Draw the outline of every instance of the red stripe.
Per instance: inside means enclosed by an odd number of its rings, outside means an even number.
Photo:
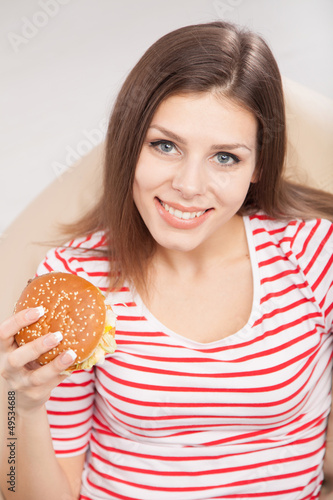
[[[232,421],[234,426],[243,426],[244,422],[237,423],[237,419],[245,419],[251,421],[251,426],[261,426],[264,420],[270,420],[283,417],[289,414],[302,405],[306,396],[291,408],[279,413],[269,414],[260,416],[260,422],[253,422],[254,419],[258,420],[258,415],[246,415],[246,417],[242,417],[241,415],[204,415],[200,414],[200,419],[208,419],[213,420],[218,419],[222,422],[223,418],[229,422]],[[168,421],[184,419],[186,420],[197,419],[197,415],[165,415],[161,416],[154,416],[154,421]],[[136,419],[138,415],[127,412],[112,404],[109,400],[108,404],[112,410],[118,414],[131,418]],[[144,420],[151,421],[152,418],[150,412],[149,415],[140,415],[140,420]],[[103,429],[109,429],[101,423],[94,414],[93,418]],[[110,431],[106,430],[106,434],[110,435]],[[97,432],[103,433],[100,428]],[[226,424],[221,423],[221,427]],[[308,440],[312,440],[312,438]]]
[[[85,257],[73,256],[69,258],[68,257],[68,262],[71,263],[74,261],[85,263],[90,263],[90,262],[94,263],[99,262],[108,262],[108,257],[106,256],[101,256],[93,256]],[[103,273],[107,276],[108,273],[107,272]]]
[[[136,307],[136,303],[133,301],[129,302],[119,303],[115,303],[112,305],[116,306],[123,307]]]
[[[292,239],[291,240],[291,247],[293,247],[294,243],[298,236],[305,226],[305,222],[303,221],[296,226],[296,230],[294,235]]]
[[[222,387],[218,388],[214,387],[214,392],[219,393],[242,393],[246,394],[276,391],[290,385],[299,378],[311,363],[313,360],[314,355],[312,355],[295,375],[284,381],[274,385],[263,387]],[[200,393],[211,392],[212,388],[167,386],[148,384],[144,384],[120,379],[104,371],[104,375],[112,381],[125,386],[148,391],[159,391],[176,392],[183,392]],[[282,400],[262,403],[252,403],[246,406],[254,407],[259,406],[259,407],[276,406],[291,400],[295,398],[301,391],[309,380],[309,377],[305,383],[292,394]],[[238,378],[238,373],[231,374],[229,373],[225,378]],[[284,367],[290,365],[291,361],[287,361],[279,366]],[[300,355],[295,360],[296,363],[305,357]],[[146,370],[155,373],[161,373],[160,370]],[[100,383],[106,392],[109,392],[105,386],[100,380]],[[181,375],[185,377],[189,375],[185,373]],[[218,404],[218,406],[229,406],[221,404]],[[248,372],[248,376],[251,376],[251,372]],[[254,373],[253,376],[260,374],[258,373]],[[273,373],[278,370],[274,369]],[[242,376],[245,376],[243,372]]]
[[[82,452],[87,448],[88,444],[87,443],[80,447],[67,450],[66,451],[62,450],[55,449],[56,456],[57,455],[59,455],[72,453],[76,453],[80,451],[82,451]]]
[[[277,315],[278,314],[286,312],[296,308],[303,304],[306,304],[310,302],[315,302],[315,300],[312,296],[310,299],[306,297],[303,298],[291,303],[286,306],[274,309],[268,313],[264,313],[259,320],[256,321],[256,325],[260,324],[263,321],[269,318],[271,318]]]
[[[329,316],[328,315],[333,311],[333,300],[329,305],[327,309],[324,311],[325,317],[325,318]],[[327,296],[328,295],[325,295],[325,299]]]
[[[55,253],[55,257],[62,263],[64,267],[69,273],[74,274],[78,274],[70,268],[66,259],[63,258],[60,254],[61,251],[58,251],[56,248]]]
[[[245,347],[259,343],[266,338],[270,336],[275,335],[289,329],[299,325],[304,322],[306,323],[309,319],[316,318],[320,318],[321,316],[320,312],[313,312],[315,313],[308,314],[274,329],[265,331],[265,333],[254,338],[248,341],[245,341],[241,343],[228,345],[223,345],[216,347],[211,347],[207,344],[208,347],[196,348],[192,348],[193,351],[200,352],[207,354],[214,353],[218,353],[229,350],[243,349]],[[138,336],[147,336],[152,334],[150,332],[138,332]],[[261,323],[261,317],[253,324],[252,328],[256,327],[257,325]],[[173,347],[176,349],[182,348],[186,349],[186,346],[179,346],[177,345]],[[151,335],[153,336],[167,335],[162,333],[158,332],[158,335]],[[166,347],[172,348],[172,345],[165,344]],[[121,331],[117,330],[117,334],[121,335]],[[157,344],[163,347],[164,344]],[[146,359],[149,359],[148,355]],[[159,359],[163,359],[161,356]],[[163,358],[167,360],[169,358]]]
[[[261,244],[255,246],[255,248],[257,252],[265,249],[270,247],[274,247],[274,249],[275,249],[281,248],[281,246],[283,243],[290,242],[292,238],[290,237],[284,237],[276,243],[273,241],[269,240]],[[279,231],[280,232],[281,232],[280,228]],[[282,229],[285,230],[285,228]]]
[[[127,316],[119,315],[118,317],[117,315],[117,320],[120,321],[145,321],[146,323],[147,319],[143,316]]]
[[[302,249],[296,256],[296,257],[299,261],[301,258],[305,253],[311,240],[315,234],[320,225],[320,220],[318,219],[317,218],[315,226],[311,228],[311,230],[308,235],[303,245]]]
[[[130,331],[121,329],[117,327],[117,335],[120,336],[122,335],[143,338],[150,337],[157,337],[166,338],[168,337],[165,333],[158,331],[151,332],[147,331],[148,332],[138,331]],[[163,344],[167,347],[170,347],[169,344]],[[117,318],[118,322],[119,320],[119,315]],[[160,344],[155,344],[158,345],[162,345]]]
[[[333,224],[331,225],[330,225],[329,229],[319,245],[317,245],[317,249],[313,257],[309,263],[305,270],[305,274],[307,274],[309,270],[315,262],[323,249],[325,245],[331,236],[333,231]]]
[[[70,382],[68,379],[60,384],[59,383],[59,387],[69,388],[72,387],[78,388],[79,387],[86,387],[91,384],[93,384],[93,380],[90,379],[84,382],[78,383],[74,383]],[[91,370],[78,370],[74,373],[77,377],[78,373],[91,374],[93,373],[93,369],[89,369]]]
[[[299,284],[293,284],[286,288],[276,292],[271,292],[266,295],[262,297],[260,303],[262,304],[271,298],[283,296],[284,297],[290,292],[298,289],[300,290],[307,287],[307,283],[301,283]]]
[[[90,405],[82,409],[74,411],[55,411],[47,410],[47,413],[50,415],[64,415],[68,416],[70,415],[74,415],[86,412],[94,406],[94,402]]]
[[[320,312],[314,312],[301,317],[298,319],[285,324],[272,330],[267,330],[265,335],[262,337],[265,337],[279,333],[284,330],[297,326],[304,322],[308,322],[306,321],[313,318],[320,318],[321,316]],[[261,318],[255,322],[253,326],[256,326],[261,323]]]
[[[47,259],[46,259],[43,264],[46,269],[50,272],[54,271],[53,270],[53,268],[48,264]]]
[[[295,357],[288,359],[282,363],[258,370],[242,371],[237,372],[235,371],[223,372],[201,373],[185,371],[166,370],[165,368],[148,367],[141,365],[124,362],[116,357],[111,357],[107,360],[113,364],[131,370],[150,373],[185,377],[214,378],[223,378],[221,379],[256,376],[273,373],[291,365],[297,362],[317,350],[319,346],[314,346]],[[276,353],[300,342],[312,336],[316,332],[316,328],[311,331],[307,332],[302,335],[274,348],[268,349],[232,360],[233,363],[239,363]],[[165,358],[156,356],[140,355],[132,354],[137,358],[162,362],[176,362],[183,358]],[[193,358],[192,361],[200,362],[200,359]],[[100,367],[102,372],[106,373],[102,366]],[[184,362],[191,362],[191,357],[190,360],[185,359]],[[214,362],[221,363],[217,360],[211,360]],[[208,359],[203,361],[207,363]]]
[[[51,401],[64,401],[69,402],[82,400],[92,396],[94,396],[94,392],[90,392],[92,393],[85,394],[81,396],[71,397],[58,397],[52,396],[48,399]]]
[[[265,249],[272,246],[275,248],[276,248],[280,245],[275,244],[274,242],[269,240],[270,241],[266,241],[266,242],[259,245],[255,246],[256,251],[264,250]]]
[[[294,275],[298,275],[299,273],[299,269],[297,268],[295,269],[289,269],[280,273],[270,276],[265,277],[260,280],[260,283],[263,284],[269,282],[275,281],[283,278],[287,276]]]
[[[100,381],[100,383],[106,393],[118,400],[128,403],[140,406],[158,407],[183,408],[202,408],[200,407],[219,408],[265,408],[279,406],[292,400],[302,392],[309,379],[308,379],[299,389],[289,396],[280,400],[270,402],[250,403],[232,403],[228,402],[224,403],[219,403],[199,402],[193,403],[185,402],[181,403],[179,402],[175,403],[162,401],[154,402],[156,401],[146,401],[130,398],[123,396],[119,393],[114,392],[109,389]],[[223,393],[232,393],[236,392],[243,393],[256,393],[267,392],[267,388],[262,387],[257,389],[251,388],[237,389],[233,388],[227,389],[222,389],[217,392]],[[194,390],[186,388],[186,392],[195,392]],[[283,386],[287,384],[280,384],[275,387]],[[293,379],[297,378],[298,375],[294,375]],[[130,383],[124,385],[132,386]],[[177,392],[177,389],[173,389],[174,392]]]
[[[55,429],[68,429],[72,428],[79,427],[86,424],[87,423],[91,420],[91,416],[89,416],[85,421],[77,422],[74,424],[58,425],[50,424],[50,428]],[[51,412],[47,411],[48,414],[51,414]]]
[[[111,468],[115,467],[121,470],[142,474],[146,474],[153,475],[171,477],[192,477],[240,472],[259,468],[272,466],[278,464],[280,465],[303,460],[310,458],[316,455],[325,448],[323,444],[319,449],[316,449],[311,452],[305,454],[289,457],[261,462],[258,462],[241,466],[228,467],[201,471],[185,471],[179,470],[167,471],[157,470],[153,468],[147,469],[122,465],[118,462],[113,462],[108,460],[93,452],[92,455],[97,460],[101,461]],[[156,459],[160,460],[165,457],[157,456]],[[175,457],[175,462],[178,462],[178,457]],[[228,458],[227,454],[224,458]]]
[[[111,481],[115,481],[142,489],[162,492],[192,492],[219,489],[219,486],[215,486],[169,487],[153,486],[151,485],[136,483],[107,474],[97,470],[90,464],[89,468],[99,476]],[[262,477],[256,477],[251,479],[236,481],[222,485],[226,487],[247,486],[248,485],[264,481],[272,481],[283,480],[294,477],[300,476],[314,472],[318,467],[314,466],[300,471],[278,475],[273,475]],[[95,484],[88,478],[89,484],[100,490],[114,496],[114,492]],[[279,491],[279,493],[288,493],[303,490],[303,485],[302,487]],[[267,496],[267,491],[264,496]]]
[[[133,353],[132,356],[137,358],[155,361],[161,362],[180,363],[192,363],[196,362],[205,363],[220,363],[220,360],[211,358],[187,357],[186,358],[178,357],[172,358],[174,357],[150,356]],[[126,355],[127,351],[126,350],[122,350],[118,347],[128,345],[133,346],[137,345],[139,346],[143,346],[145,342],[144,341],[145,339],[141,341],[134,341],[130,340],[128,341],[117,339],[117,353],[121,353]],[[168,344],[149,342],[146,343],[150,346],[155,346],[161,348],[171,348]],[[106,360],[112,363],[114,358],[108,357]],[[210,376],[207,374],[203,374],[203,376]],[[184,351],[187,348],[183,347]]]
[[[269,230],[266,228],[259,228],[253,229],[252,233],[254,236],[263,235],[267,237],[281,233],[283,233],[287,228],[287,226],[283,226],[273,230]]]
[[[73,247],[75,248],[79,248],[81,247],[88,242],[92,240],[93,234],[90,234],[88,235]],[[75,241],[74,239],[73,243],[73,245]]]
[[[205,455],[204,454],[184,457],[177,455],[159,455],[139,453],[132,450],[128,451],[124,448],[119,449],[112,446],[108,446],[97,440],[92,433],[91,440],[93,441],[101,448],[111,454],[116,453],[130,457],[134,456],[148,460],[163,460],[172,462],[177,461],[189,462],[196,461],[204,461],[208,460],[211,461],[225,459],[232,457],[251,454],[251,451],[230,453],[226,454],[210,455],[209,454]],[[299,439],[294,442],[295,446],[300,445],[314,441],[323,436],[326,432],[325,429],[315,435],[303,439]],[[281,451],[290,447],[289,443],[284,445],[280,446]],[[99,431],[100,434],[110,435],[110,431],[102,432],[104,431]],[[324,448],[320,446],[319,450],[315,450],[314,454]],[[294,456],[289,458],[297,460],[296,456]],[[197,452],[201,451],[200,447]],[[206,448],[202,448],[204,452]],[[118,438],[121,440],[125,438]],[[298,454],[297,457],[301,457]]]
[[[288,261],[288,260],[287,256],[283,255],[280,255],[273,257],[264,261],[260,261],[258,264],[259,268],[273,264],[280,261]]]
[[[312,288],[314,292],[322,281],[325,276],[328,275],[328,271],[331,267],[333,264],[333,253],[330,257],[329,261],[327,263],[317,279],[314,283],[312,287]]]
[[[162,431],[166,431],[170,432],[173,431],[172,435],[190,434],[194,434],[197,432],[202,432],[206,430],[206,428],[211,429],[215,428],[220,429],[224,427],[230,427],[230,421],[232,417],[228,417],[229,422],[224,424],[220,422],[214,424],[210,422],[207,424],[196,424],[190,425],[187,423],[183,425],[176,425],[161,427],[157,427],[153,430],[159,433]],[[260,429],[247,434],[238,434],[237,436],[225,438],[224,443],[240,439],[246,437],[261,436],[261,430],[262,424],[251,424],[252,426],[256,426]],[[320,426],[326,419],[320,418],[298,427],[294,432],[287,433],[287,435],[298,434],[303,430],[304,430],[310,427]],[[145,434],[139,434],[134,432],[133,430],[142,430],[142,425],[137,426],[121,419],[114,414],[113,413],[113,418],[127,428],[131,429],[133,434],[138,435],[145,436]],[[281,429],[291,424],[289,420],[284,424],[279,423],[279,425],[272,424],[274,430]],[[239,427],[244,429],[244,422],[233,424]],[[317,439],[318,435],[316,435],[307,440],[307,442]],[[111,407],[121,414],[125,413],[117,409],[110,403]],[[256,442],[271,442],[268,440],[262,439]],[[295,423],[302,418],[300,417],[294,419],[293,423]],[[272,427],[266,430],[265,432],[272,432]],[[183,430],[184,431],[176,434],[173,432]],[[211,443],[203,443],[203,445],[211,445]],[[110,434],[109,430],[105,434],[111,435]],[[321,435],[325,432],[323,431],[318,434]],[[211,415],[208,419],[212,420]],[[251,444],[255,443],[252,439]],[[163,419],[169,421],[171,419]]]

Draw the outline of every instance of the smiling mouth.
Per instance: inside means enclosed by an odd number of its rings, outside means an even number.
[[[177,218],[184,220],[188,220],[197,218],[201,216],[209,210],[194,211],[188,212],[190,211],[184,211],[184,212],[178,209],[175,209],[159,199],[158,200],[159,202],[166,211]]]

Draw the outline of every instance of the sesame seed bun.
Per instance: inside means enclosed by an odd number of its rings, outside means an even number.
[[[105,299],[100,290],[91,283],[83,278],[73,274],[57,272],[53,272],[37,277],[29,281],[15,306],[15,312],[31,307],[44,306],[45,313],[38,321],[20,330],[15,337],[16,343],[20,346],[50,332],[60,331],[64,338],[57,346],[38,358],[38,362],[43,365],[53,360],[57,355],[66,350],[71,349],[77,354],[76,362],[66,370],[71,371],[82,369],[88,369],[99,361],[103,360],[106,352],[113,353],[115,349],[114,335],[115,331],[115,317],[110,306],[105,304]]]

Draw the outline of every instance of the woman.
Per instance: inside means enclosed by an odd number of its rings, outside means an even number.
[[[159,39],[144,55],[127,78],[119,94],[110,120],[106,146],[104,191],[95,209],[70,229],[71,243],[50,251],[38,270],[39,274],[55,270],[77,273],[87,278],[108,294],[117,315],[117,352],[91,371],[80,371],[67,378],[60,374],[74,361],[69,352],[61,355],[48,365],[37,368],[30,363],[58,341],[49,337],[14,349],[13,336],[22,325],[36,321],[39,311],[31,310],[17,314],[1,325],[2,352],[8,389],[16,391],[18,455],[17,460],[17,492],[7,493],[6,478],[2,479],[8,498],[48,498],[178,500],[243,498],[318,499],[323,479],[326,425],[330,408],[332,305],[332,196],[289,183],[282,177],[286,145],[285,117],[281,79],[275,60],[265,42],[259,36],[222,21],[182,28]]]

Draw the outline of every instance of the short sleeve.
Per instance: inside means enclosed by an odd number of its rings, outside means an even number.
[[[76,371],[51,392],[51,396],[46,406],[54,448],[57,456],[75,456],[83,453],[88,449],[93,418],[95,382],[94,377],[94,369]],[[39,266],[36,274],[41,275],[53,271],[77,274],[89,279],[89,273],[86,269],[88,265],[96,265],[96,261],[81,253],[81,248],[87,246],[97,246],[102,238],[98,236],[88,242],[88,238],[80,240],[75,240],[62,247],[51,249]]]
[[[313,293],[314,297],[320,308],[324,318],[327,331],[332,331],[333,319],[333,224],[327,220],[323,219],[316,219],[318,220],[303,221],[296,225],[296,230],[291,242],[291,250]]]
[[[57,456],[75,456],[83,453],[88,449],[92,424],[94,401],[94,372],[92,368],[89,372],[82,370],[75,372],[62,383],[52,391],[51,396],[46,405],[53,445]]]

